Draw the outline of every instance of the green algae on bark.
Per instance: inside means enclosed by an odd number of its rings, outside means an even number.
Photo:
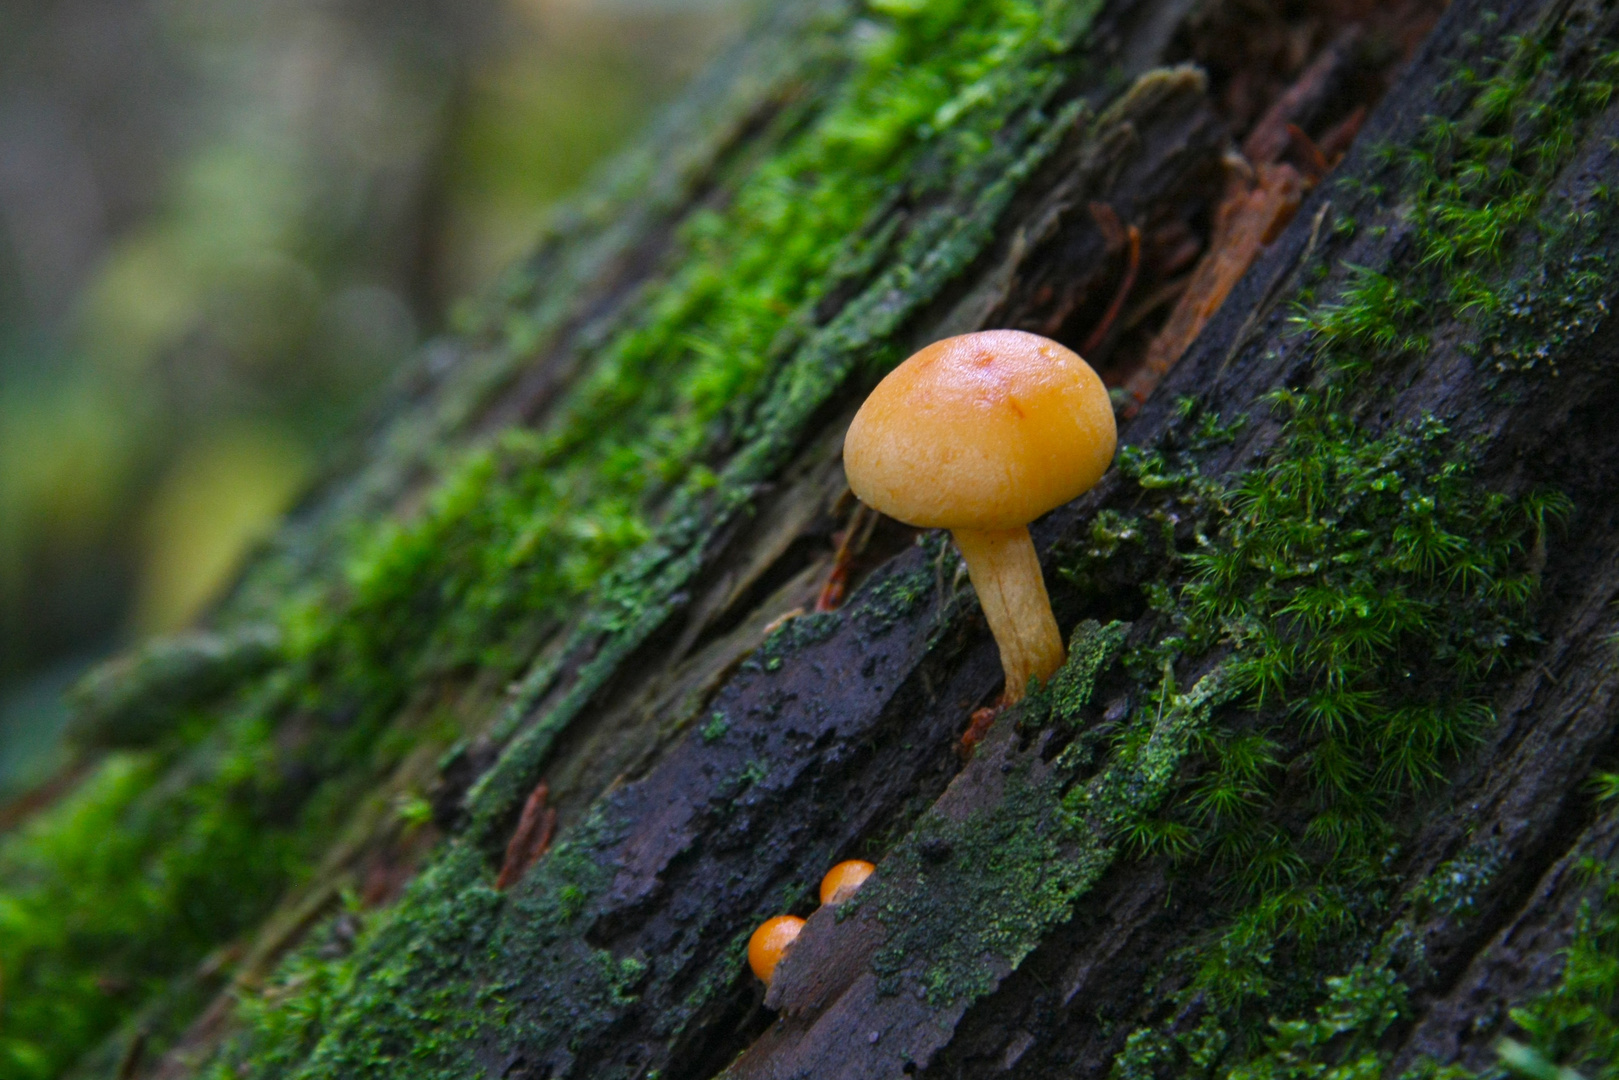
[[[1107,817],[1118,812],[1116,802],[1152,804],[1184,741],[1179,734],[1205,717],[1215,695],[1199,691],[1158,719],[1149,747],[1121,755],[1104,775],[1073,793],[1064,812],[1063,788],[1071,778],[1071,761],[1050,769],[1026,759],[1008,760],[1002,796],[988,811],[958,821],[938,809],[926,814],[885,860],[883,874],[848,902],[847,917],[868,906],[887,929],[887,938],[872,960],[881,993],[899,993],[908,980],[917,984],[933,1005],[959,1008],[993,989],[1003,971],[1016,967],[1053,923],[1067,918],[1072,899],[1092,884],[1112,855]],[[1087,622],[1074,631],[1069,658],[1047,689],[1032,694],[1018,715],[1070,722],[1088,703],[1098,675],[1118,657],[1128,626]]]

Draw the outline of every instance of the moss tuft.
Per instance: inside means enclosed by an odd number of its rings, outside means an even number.
[[[1042,693],[1053,717],[1070,724],[1078,722],[1082,708],[1090,703],[1098,677],[1107,664],[1122,650],[1131,625],[1116,621],[1103,626],[1092,620],[1086,620],[1076,627],[1069,640],[1067,658],[1064,665],[1053,677]]]

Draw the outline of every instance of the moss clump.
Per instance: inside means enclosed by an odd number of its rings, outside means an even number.
[[[163,997],[169,978],[183,979],[208,953],[264,916],[274,896],[315,854],[295,822],[275,818],[283,781],[263,715],[249,707],[187,747],[109,755],[67,797],[0,840],[0,964],[7,986],[0,1022],[0,1073],[20,1077],[52,1077],[143,1004]],[[178,793],[158,781],[168,769],[183,769],[188,782]]]
[[[1130,624],[1115,622],[1103,626],[1092,620],[1086,620],[1076,627],[1069,640],[1067,660],[1032,706],[1025,710],[1026,715],[1037,712],[1043,706],[1049,708],[1052,717],[1068,724],[1078,724],[1081,711],[1090,703],[1099,675],[1109,661],[1122,650]]]
[[[1548,497],[1520,503],[1477,489],[1445,426],[1430,417],[1374,438],[1341,410],[1337,394],[1329,390],[1310,400],[1283,393],[1285,449],[1266,466],[1241,477],[1213,504],[1208,536],[1183,557],[1192,577],[1165,612],[1178,630],[1135,658],[1148,671],[1180,656],[1230,648],[1227,672],[1252,708],[1275,724],[1220,730],[1203,749],[1208,767],[1176,813],[1175,845],[1209,855],[1241,877],[1247,890],[1261,893],[1301,870],[1281,863],[1261,817],[1285,749],[1293,749],[1317,794],[1302,835],[1345,880],[1369,876],[1389,837],[1381,824],[1394,799],[1438,780],[1444,760],[1469,742],[1490,719],[1486,680],[1534,638],[1525,616],[1536,578],[1522,561],[1561,503]]]
[[[1542,321],[1524,302],[1529,293],[1540,294],[1530,279],[1502,280],[1508,257],[1528,239],[1531,253],[1569,255],[1571,233],[1598,248],[1609,200],[1601,189],[1586,193],[1593,205],[1567,207],[1562,215],[1545,213],[1557,177],[1577,147],[1585,124],[1606,106],[1619,83],[1619,56],[1610,42],[1580,40],[1578,29],[1560,24],[1533,36],[1513,36],[1502,43],[1509,52],[1487,75],[1462,67],[1439,89],[1439,99],[1453,99],[1448,115],[1429,117],[1416,146],[1383,146],[1379,154],[1398,177],[1415,254],[1397,272],[1357,267],[1335,301],[1318,305],[1298,317],[1340,369],[1354,374],[1385,366],[1399,355],[1426,351],[1437,315],[1470,321],[1475,329],[1474,351],[1483,343],[1492,357],[1505,336],[1505,355],[1522,346],[1523,331]],[[1582,255],[1556,273],[1554,292],[1572,294],[1591,287],[1594,254]],[[1601,313],[1593,307],[1584,314],[1579,335],[1593,329]],[[1367,193],[1379,198],[1383,190],[1374,184]]]
[[[454,841],[393,909],[367,914],[358,937],[334,950],[320,933],[284,964],[261,994],[244,997],[239,1030],[204,1073],[215,1080],[233,1080],[245,1075],[306,1080],[332,1076],[392,1076],[402,1070],[426,1080],[447,1080],[477,1072],[479,1048],[488,1040],[510,1039],[526,1046],[563,1047],[623,1012],[646,973],[645,961],[593,948],[580,938],[580,917],[611,882],[612,870],[598,855],[617,835],[604,819],[592,816],[546,857],[510,894],[497,893],[487,882],[482,854]],[[525,1001],[567,1002],[566,1009],[528,1009]]]
[[[1411,891],[1411,911],[1383,934],[1363,960],[1351,964],[1345,974],[1320,980],[1319,1002],[1298,1019],[1270,1018],[1262,1036],[1237,1045],[1210,1012],[1191,1030],[1172,1034],[1146,1027],[1135,1030],[1114,1064],[1114,1075],[1129,1080],[1149,1080],[1165,1068],[1190,1065],[1198,1075],[1218,1075],[1227,1080],[1366,1080],[1385,1076],[1390,1055],[1380,1041],[1394,1023],[1411,1019],[1409,990],[1397,972],[1422,968],[1421,936],[1415,930],[1415,919],[1432,915],[1436,904],[1464,924],[1471,917],[1470,906],[1458,893],[1459,883],[1483,888],[1497,861],[1487,852],[1474,851],[1439,867]],[[1425,1063],[1401,1080],[1427,1076],[1430,1065]]]
[[[1572,244],[1545,244],[1539,271],[1521,282],[1487,323],[1470,351],[1500,376],[1521,375],[1540,369],[1555,378],[1559,373],[1555,358],[1566,353],[1570,346],[1594,334],[1609,314],[1607,295],[1611,272],[1608,256],[1602,252],[1565,249]],[[1583,221],[1586,215],[1572,214],[1575,221]]]
[[[862,590],[854,614],[863,629],[873,636],[879,636],[910,615],[937,586],[937,580],[931,569],[923,568],[888,576],[870,584]]]
[[[433,1080],[466,1074],[460,1040],[500,1019],[497,1002],[479,1001],[474,990],[479,974],[472,955],[488,947],[493,913],[502,901],[491,887],[463,889],[455,906],[445,904],[433,878],[437,874],[478,872],[481,861],[476,853],[452,848],[394,909],[369,916],[353,945],[326,949],[319,935],[288,959],[261,993],[244,995],[241,1011],[242,1028],[202,1074],[217,1080],[239,1076],[247,1062],[260,1077],[302,1077],[349,1075],[357,1068],[391,1068]],[[407,1002],[399,991],[407,985],[416,989]]]
[[[1587,1080],[1614,1080],[1619,1077],[1619,874],[1613,866],[1590,860],[1581,867],[1592,883],[1594,895],[1580,905],[1573,940],[1565,951],[1563,970],[1555,987],[1510,1011],[1515,1037],[1500,1046],[1503,1063],[1522,1075],[1536,1079],[1552,1075],[1562,1080],[1568,1075],[1557,1070],[1572,1069]]]
[[[1377,1048],[1378,1040],[1406,1010],[1406,991],[1391,970],[1358,965],[1344,976],[1326,979],[1327,997],[1310,1018],[1273,1023],[1273,1032],[1266,1040],[1266,1056],[1229,1071],[1228,1080],[1314,1080],[1318,1077],[1350,1078],[1382,1076],[1385,1063]]]
[[[712,743],[723,737],[730,730],[730,722],[722,711],[714,711],[700,730],[701,736],[705,743]]]
[[[1127,656],[1145,703],[1115,738],[1115,754],[1132,755],[1155,738],[1153,719],[1181,699],[1173,685],[1176,667],[1220,656],[1225,692],[1241,703],[1190,733],[1185,775],[1168,805],[1138,804],[1112,826],[1139,855],[1163,855],[1215,882],[1236,913],[1227,927],[1181,958],[1194,969],[1184,994],[1233,1011],[1282,991],[1273,959],[1280,949],[1339,937],[1364,915],[1352,901],[1379,880],[1392,835],[1389,814],[1403,799],[1437,781],[1444,763],[1489,723],[1488,676],[1508,665],[1534,637],[1526,617],[1535,579],[1524,558],[1546,527],[1556,499],[1516,502],[1478,489],[1443,424],[1428,418],[1376,437],[1352,421],[1336,389],[1278,395],[1286,419],[1270,462],[1221,484],[1199,474],[1190,438],[1178,449],[1135,452],[1123,464],[1144,490],[1195,518],[1186,550],[1167,547],[1174,533],[1128,526],[1160,535],[1168,559],[1190,578],[1180,589],[1148,587],[1164,633]],[[1308,782],[1304,806],[1282,780],[1292,772]],[[1073,555],[1083,574],[1098,556],[1088,549]],[[1282,805],[1292,806],[1287,826],[1276,820]],[[1214,430],[1199,417],[1193,430]]]
[[[1612,1080],[1619,1075],[1619,959],[1619,876],[1612,867],[1589,859],[1580,866],[1591,894],[1581,902],[1557,984],[1510,1010],[1509,1035],[1497,1043],[1499,1066],[1482,1072],[1421,1058],[1400,1075],[1400,1080],[1503,1080],[1510,1075],[1539,1080]],[[1386,933],[1367,961],[1355,964],[1344,976],[1325,979],[1325,998],[1306,1019],[1272,1020],[1261,1050],[1223,1073],[1227,1080],[1354,1080],[1388,1076],[1392,1053],[1379,1041],[1395,1022],[1412,1019],[1408,990],[1395,971],[1420,959],[1409,922],[1403,921]],[[1453,895],[1459,879],[1478,881],[1478,859],[1463,858],[1442,867],[1414,890],[1415,896]],[[1150,1064],[1152,1034],[1142,1031],[1129,1064]]]

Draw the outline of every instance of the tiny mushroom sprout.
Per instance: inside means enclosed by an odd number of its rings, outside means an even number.
[[[835,905],[843,902],[855,893],[869,876],[876,870],[872,863],[862,860],[847,860],[836,865],[822,878],[819,891],[821,903]]]
[[[748,962],[754,974],[768,987],[777,966],[797,937],[805,923],[804,919],[788,914],[768,919],[757,928],[750,938],[748,946]]]
[[[1026,524],[1093,487],[1112,462],[1117,431],[1109,395],[1100,378],[1080,356],[1054,341],[1021,331],[995,330],[948,338],[925,347],[889,373],[864,402],[845,437],[844,462],[850,488],[866,504],[912,526],[951,529],[1000,651],[1005,675],[1004,704],[1022,699],[1030,676],[1045,681],[1062,665],[1066,654]]]

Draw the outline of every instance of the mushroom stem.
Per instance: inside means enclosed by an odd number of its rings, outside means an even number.
[[[1041,569],[1027,527],[1019,526],[1004,530],[953,529],[952,535],[965,560],[969,575],[999,648],[1006,680],[1001,701],[1009,705],[1023,698],[1030,675],[1044,682],[1062,666],[1066,652],[1050,604]]]

